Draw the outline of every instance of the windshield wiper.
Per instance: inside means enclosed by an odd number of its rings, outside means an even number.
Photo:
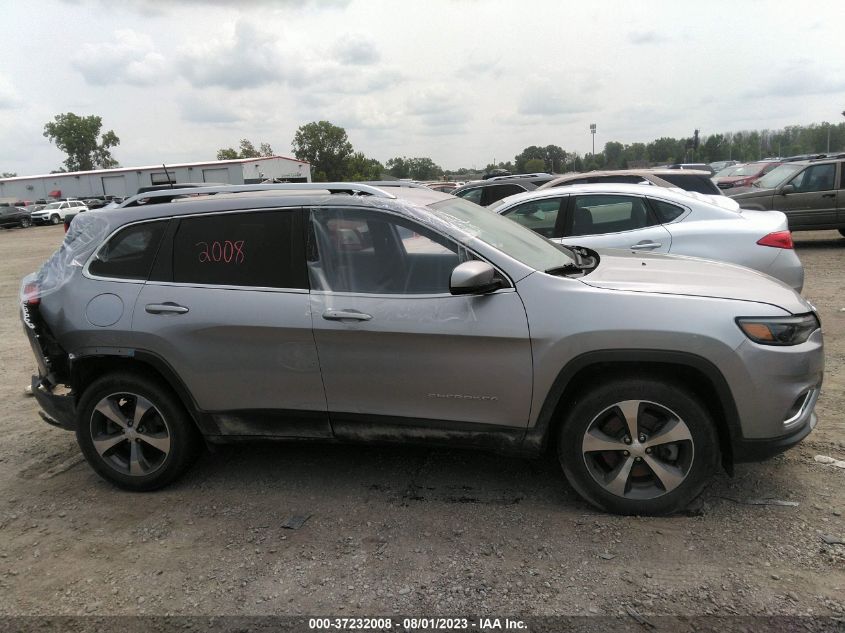
[[[565,265],[551,268],[544,271],[547,274],[558,276],[566,276],[574,274],[579,274],[583,273],[583,268],[575,264],[567,264]]]

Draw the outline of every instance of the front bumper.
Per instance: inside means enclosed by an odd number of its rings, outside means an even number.
[[[810,434],[817,424],[817,415],[811,411],[806,421],[788,435],[776,438],[766,439],[743,439],[735,440],[733,446],[733,462],[738,463],[763,461],[787,450],[799,443]]]

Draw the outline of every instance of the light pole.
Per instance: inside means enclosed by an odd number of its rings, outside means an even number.
[[[592,138],[592,154],[594,157],[595,153],[595,144],[596,124],[591,122],[590,126],[590,130]]]

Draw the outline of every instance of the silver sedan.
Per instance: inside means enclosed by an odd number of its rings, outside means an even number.
[[[508,197],[487,207],[558,243],[591,248],[618,248],[641,252],[666,253],[730,262],[758,270],[782,281],[800,293],[803,286],[804,274],[803,267],[795,251],[785,215],[778,211],[730,210],[693,196],[668,189],[631,184],[600,184],[571,186],[522,193]]]

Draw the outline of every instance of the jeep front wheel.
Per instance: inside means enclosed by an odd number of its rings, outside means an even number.
[[[604,510],[621,514],[660,515],[681,511],[701,492],[715,471],[719,456],[718,442],[714,425],[707,411],[693,395],[679,386],[654,380],[630,379],[606,384],[584,393],[575,403],[565,420],[558,438],[558,456],[567,479],[579,494],[592,504]]]
[[[52,225],[56,225],[60,223],[61,219],[59,215],[55,214],[54,214],[50,216],[50,222]]]
[[[167,485],[178,477],[190,466],[197,452],[198,432],[179,401],[166,387],[145,377],[133,374],[122,373],[105,376],[97,380],[84,392],[79,404],[76,433],[79,445],[88,462],[99,475],[119,487],[138,491],[153,490]]]

